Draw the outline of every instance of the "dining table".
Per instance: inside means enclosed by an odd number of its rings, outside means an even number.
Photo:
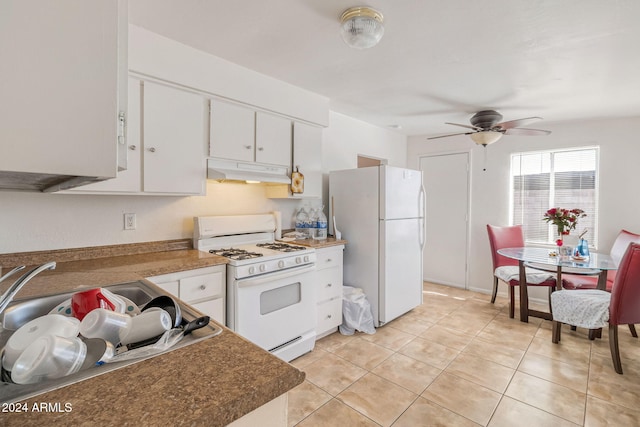
[[[528,293],[525,268],[531,268],[554,272],[557,274],[556,289],[562,289],[562,273],[584,275],[598,275],[597,289],[606,290],[607,271],[617,269],[618,263],[608,254],[591,252],[589,256],[585,258],[566,255],[560,255],[560,251],[541,247],[515,247],[499,249],[497,252],[501,255],[518,261],[519,269],[520,321],[527,322],[529,316],[552,320],[552,313],[529,309],[528,298]]]

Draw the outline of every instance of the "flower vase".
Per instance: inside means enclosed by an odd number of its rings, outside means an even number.
[[[564,230],[562,227],[558,227],[558,238],[556,239],[556,243],[558,247],[562,247],[564,243]]]

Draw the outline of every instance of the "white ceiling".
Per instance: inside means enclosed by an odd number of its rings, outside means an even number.
[[[332,110],[381,126],[400,125],[406,135],[454,133],[462,130],[443,122],[467,123],[472,113],[484,109],[496,109],[508,120],[534,116],[544,117],[545,121],[581,120],[595,118],[640,116],[640,0],[367,0],[363,2],[350,0],[129,0],[130,22],[227,60],[330,98]],[[374,7],[384,14],[385,35],[376,47],[360,51],[346,47],[339,34],[339,16],[346,8],[362,5]],[[527,127],[544,129],[544,121]]]

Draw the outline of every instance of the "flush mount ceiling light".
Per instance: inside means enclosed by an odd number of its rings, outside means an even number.
[[[379,12],[373,9],[366,7],[352,7],[343,12],[340,19],[341,23],[341,34],[346,44],[351,47],[358,49],[366,49],[375,46],[381,39],[384,33],[383,20],[383,15]]]
[[[482,131],[470,134],[471,139],[477,144],[484,146],[489,145],[499,140],[502,136],[502,132],[487,130],[489,131]]]

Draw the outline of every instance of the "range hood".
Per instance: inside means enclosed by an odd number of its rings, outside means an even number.
[[[258,163],[216,159],[212,158],[207,160],[207,175],[208,179],[218,180],[227,181],[225,180],[236,181],[256,181],[264,183],[268,183],[291,184],[288,168],[282,166],[270,165]]]

